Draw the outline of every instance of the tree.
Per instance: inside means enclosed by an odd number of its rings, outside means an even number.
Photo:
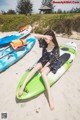
[[[80,8],[73,8],[68,12],[73,13],[80,13]]]
[[[53,0],[42,0],[42,6],[47,6],[51,8],[51,11],[52,13],[55,6],[53,6],[52,1]]]
[[[17,9],[16,9],[19,14],[27,14],[25,15],[30,14],[32,13],[32,6],[33,6],[31,2],[29,1],[31,0],[19,0],[17,5]]]
[[[58,8],[57,13],[61,13],[60,14],[63,12],[61,11],[63,10],[59,9]]]
[[[17,13],[13,10],[11,9],[7,11],[7,14],[15,14]]]
[[[64,14],[67,13],[65,10],[63,12]]]
[[[7,13],[5,11],[1,10],[1,13],[5,15]]]

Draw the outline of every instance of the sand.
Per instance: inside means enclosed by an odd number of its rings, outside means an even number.
[[[7,113],[7,119],[10,120],[79,120],[80,118],[80,75],[79,71],[80,67],[80,40],[70,39],[59,37],[57,37],[57,39],[59,43],[59,45],[72,41],[76,43],[78,48],[77,51],[77,55],[71,67],[59,80],[55,85],[51,87],[51,91],[54,102],[54,109],[55,110],[51,111],[50,110],[46,96],[46,92],[38,96],[33,99],[27,100],[24,102],[17,102],[16,99],[15,95],[16,91],[16,88],[20,79],[27,68],[31,66],[40,58],[42,50],[41,47],[40,49],[37,41],[35,45],[33,48],[25,57],[15,64],[2,73],[0,75],[0,120],[1,120],[1,117],[2,113]],[[13,33],[0,33],[0,37],[1,37],[8,34],[8,35]]]

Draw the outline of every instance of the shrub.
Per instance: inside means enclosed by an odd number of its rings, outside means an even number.
[[[72,23],[72,29],[77,32],[80,32],[80,17],[76,17],[76,19],[75,17]]]

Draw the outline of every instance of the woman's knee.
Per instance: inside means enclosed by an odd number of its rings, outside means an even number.
[[[46,75],[45,71],[42,71],[41,74],[42,77]]]
[[[39,69],[37,70],[42,69],[42,65],[43,64],[39,63],[36,65],[36,69]]]
[[[48,74],[50,70],[47,66],[42,72],[41,70],[41,75],[43,76]]]

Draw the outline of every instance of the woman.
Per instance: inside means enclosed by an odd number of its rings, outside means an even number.
[[[53,31],[49,31],[47,32],[43,35],[37,34],[31,34],[34,36],[39,40],[40,47],[44,48],[43,49],[42,54],[42,56],[39,60],[37,64],[30,72],[23,84],[20,89],[18,93],[19,95],[20,96],[21,96],[25,87],[27,83],[33,76],[38,70],[40,70],[43,80],[45,84],[48,96],[49,106],[50,104],[50,109],[53,110],[53,101],[51,95],[49,82],[48,84],[47,74],[51,71],[54,73],[58,70],[53,66],[57,63],[57,60],[59,56],[59,49],[57,41],[55,35]]]

